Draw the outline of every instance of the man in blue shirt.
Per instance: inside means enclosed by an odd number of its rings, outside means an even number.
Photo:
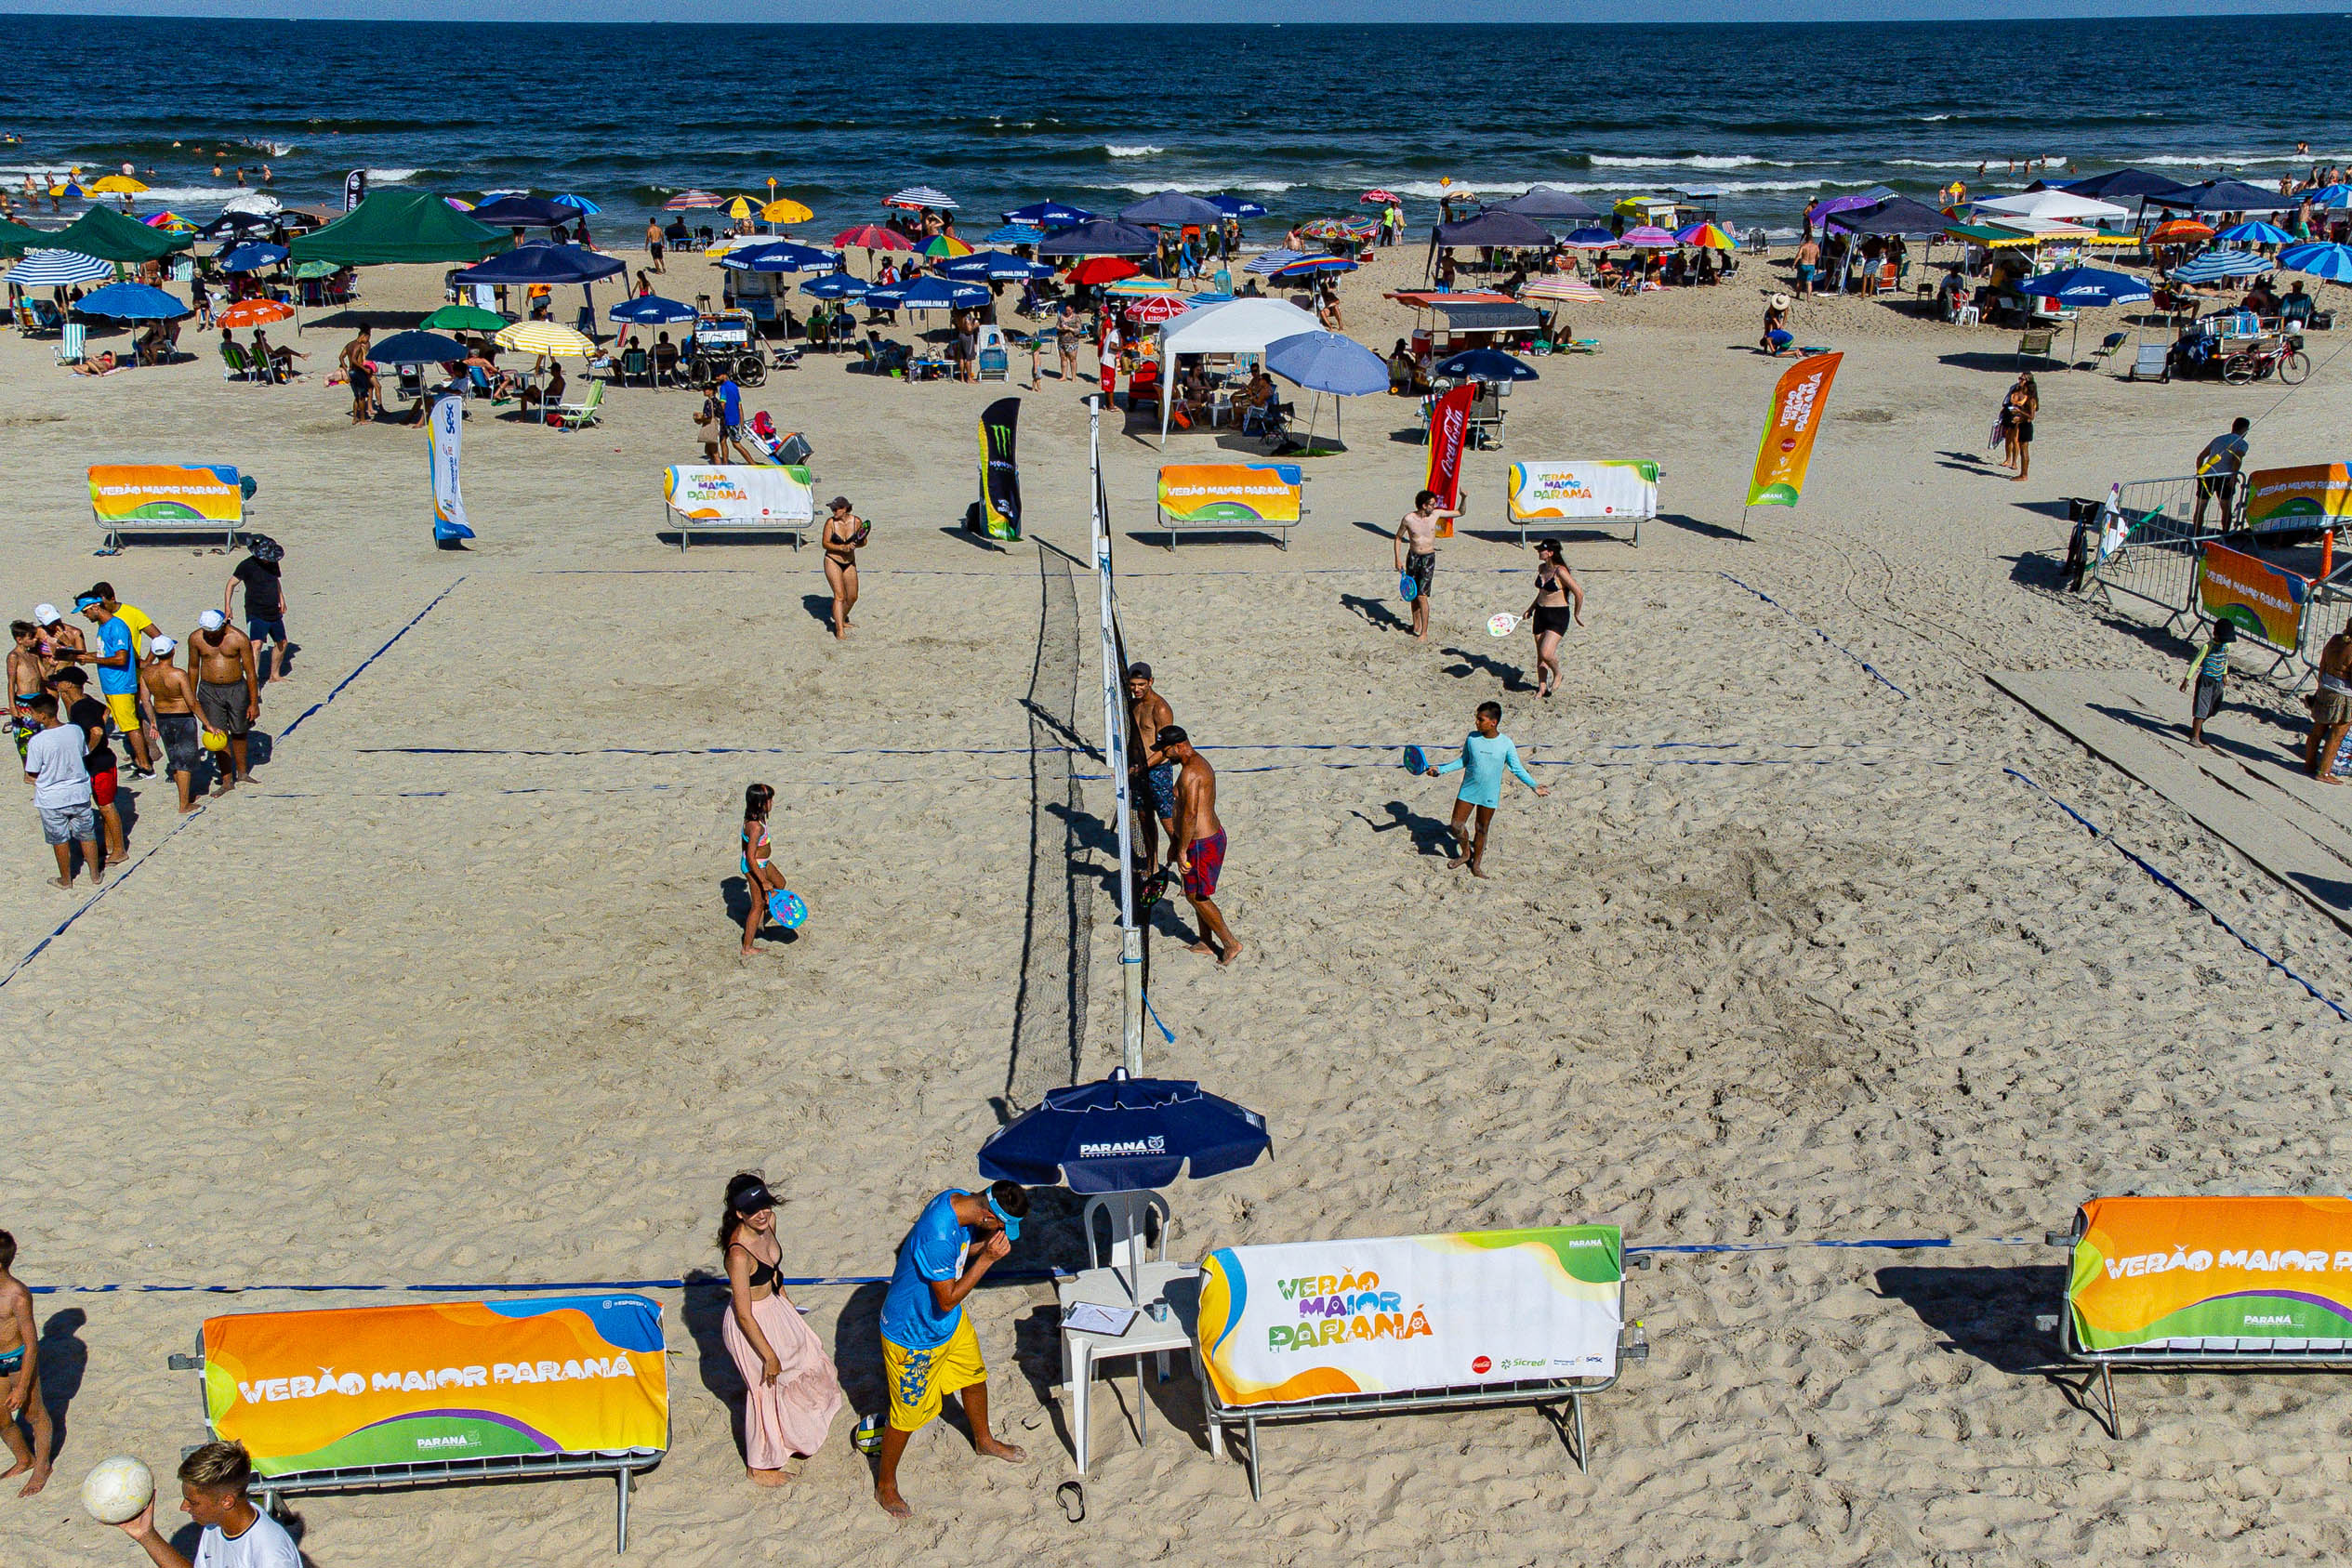
[[[740,389],[732,372],[721,370],[718,385],[721,404],[720,461],[725,461],[730,444],[744,464],[752,465],[758,462],[743,440],[742,431],[743,420]]]
[[[891,1408],[880,1448],[876,1500],[894,1518],[912,1514],[896,1485],[896,1470],[909,1436],[938,1416],[945,1394],[960,1390],[976,1452],[1014,1463],[1026,1458],[1021,1447],[998,1442],[989,1428],[984,1368],[975,1334],[961,1303],[994,1264],[1008,1253],[1029,1206],[1026,1192],[1017,1183],[1000,1179],[979,1192],[944,1191],[927,1204],[899,1248],[894,1272],[881,1310],[879,1330]]]
[[[129,744],[138,772],[144,778],[152,771],[138,702],[139,684],[133,633],[129,623],[95,593],[79,596],[75,608],[98,627],[99,652],[80,656],[96,665],[99,690],[115,725]]]

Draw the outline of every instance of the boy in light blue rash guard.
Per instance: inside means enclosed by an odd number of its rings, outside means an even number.
[[[1467,736],[1459,758],[1427,769],[1427,777],[1460,771],[1463,774],[1449,829],[1460,852],[1448,863],[1456,867],[1466,864],[1473,875],[1484,878],[1482,863],[1491,820],[1500,803],[1502,779],[1506,770],[1539,797],[1549,796],[1548,787],[1538,785],[1523,765],[1512,738],[1500,733],[1501,707],[1491,700],[1477,707],[1475,731]],[[1476,813],[1475,837],[1465,843],[1464,825],[1474,807]]]

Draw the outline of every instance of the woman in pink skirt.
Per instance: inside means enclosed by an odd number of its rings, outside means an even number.
[[[834,1368],[815,1333],[805,1323],[781,1288],[781,1247],[774,1232],[775,1199],[760,1175],[739,1172],[728,1184],[719,1239],[730,1285],[731,1306],[721,1324],[721,1338],[747,1385],[744,1421],[745,1463],[752,1482],[778,1487],[793,1479],[824,1441],[845,1401]]]

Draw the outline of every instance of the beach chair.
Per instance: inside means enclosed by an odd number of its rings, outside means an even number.
[[[641,380],[649,387],[653,384],[652,359],[644,349],[633,347],[624,351],[620,359],[618,375],[624,385]]]
[[[2055,329],[2040,328],[2021,331],[2016,351],[2017,362],[2021,366],[2029,359],[2052,359]]]
[[[62,323],[60,331],[60,341],[54,349],[54,362],[60,365],[78,365],[86,360],[86,325],[83,323],[69,321]]]
[[[2124,378],[2128,381],[2153,380],[2160,383],[2170,381],[2170,347],[2162,343],[2141,342],[2137,344],[2134,363]]]
[[[250,381],[255,379],[254,369],[250,360],[241,346],[224,340],[219,346],[219,352],[224,365],[223,379],[231,381]]]
[[[1469,410],[1468,431],[1470,444],[1476,450],[1489,450],[1500,446],[1505,434],[1506,415],[1501,402],[1500,388],[1497,383],[1486,382],[1479,385]]]
[[[2103,362],[2110,362],[2129,337],[2129,334],[2124,332],[2112,332],[2105,336],[2099,345],[2091,351],[2087,361],[2094,367]]]
[[[604,381],[588,377],[586,397],[578,403],[560,402],[550,405],[548,412],[559,428],[567,430],[582,429],[598,421],[604,392]]]

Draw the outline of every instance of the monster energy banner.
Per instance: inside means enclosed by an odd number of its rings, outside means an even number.
[[[344,205],[347,212],[356,208],[364,198],[367,191],[367,171],[362,168],[350,170],[347,174],[344,191]]]
[[[981,452],[981,500],[978,519],[982,532],[994,540],[1018,540],[1021,536],[1021,497],[1016,455],[1016,429],[1020,399],[1009,396],[989,405],[980,416],[978,430]]]

